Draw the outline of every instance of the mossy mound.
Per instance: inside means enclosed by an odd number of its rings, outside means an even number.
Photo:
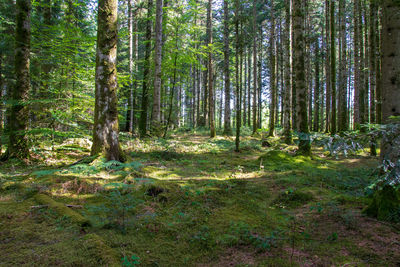
[[[382,189],[375,192],[371,203],[368,207],[364,209],[363,213],[369,216],[377,218],[378,220],[398,222],[400,221],[400,192],[393,187],[386,184]]]
[[[288,207],[292,208],[300,206],[305,204],[315,199],[313,194],[310,192],[294,190],[286,190],[278,195],[276,199],[271,203],[280,207]]]
[[[44,205],[48,205],[48,207],[54,210],[58,215],[68,217],[71,221],[71,222],[75,223],[81,226],[81,227],[85,227],[90,226],[90,221],[78,213],[67,207],[62,203],[60,203],[54,200],[48,196],[44,194],[37,194],[35,195],[34,196],[34,200],[40,204]]]
[[[104,242],[98,235],[94,234],[87,234],[82,238],[83,244],[83,245],[88,251],[91,255],[92,256],[96,258],[98,262],[102,266],[111,266],[109,267],[117,266],[121,266],[120,262],[116,259],[118,259],[117,253],[112,249],[104,243]]]

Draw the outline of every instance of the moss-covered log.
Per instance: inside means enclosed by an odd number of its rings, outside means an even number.
[[[47,205],[52,209],[58,214],[61,216],[65,216],[69,218],[72,222],[84,227],[90,226],[90,221],[78,213],[67,207],[62,203],[60,203],[54,200],[48,196],[43,194],[37,194],[34,196],[34,200],[40,204],[45,205]]]

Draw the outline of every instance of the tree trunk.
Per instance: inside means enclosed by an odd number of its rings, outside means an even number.
[[[274,3],[275,2],[271,1],[271,17],[270,40],[270,79],[271,97],[270,101],[271,101],[270,109],[269,130],[268,136],[273,137],[275,129],[275,115],[277,103],[277,73],[276,56],[277,52],[276,47],[275,27],[274,8]]]
[[[119,143],[118,133],[119,133],[117,102],[117,72],[116,68],[117,52],[117,17],[118,9],[117,0],[99,0],[98,15],[98,24],[96,62],[95,104],[94,124],[93,133],[93,143],[91,151],[91,155],[95,155],[104,152],[107,160],[125,161],[125,158]]]
[[[285,79],[284,88],[283,110],[284,116],[284,133],[285,143],[290,145],[293,141],[292,140],[291,127],[291,90],[292,92],[291,83],[291,62],[290,57],[291,59],[290,39],[291,17],[290,0],[285,0],[285,18],[284,41],[284,60],[285,64],[284,75],[284,81]]]
[[[240,44],[239,29],[239,15],[240,9],[239,5],[239,0],[235,0],[235,33],[236,37],[235,48],[235,64],[236,86],[235,84],[236,90],[236,130],[235,147],[235,151],[238,152],[240,151],[240,129],[241,125],[240,106],[240,80],[239,74],[239,53],[240,55],[239,48]]]
[[[253,134],[255,134],[257,130],[257,80],[258,82],[257,75],[257,24],[257,14],[256,10],[257,6],[257,0],[253,0]]]
[[[370,123],[376,123],[376,107],[375,103],[376,87],[376,65],[377,61],[376,46],[376,33],[379,31],[376,27],[376,22],[378,14],[377,11],[377,6],[374,0],[370,2],[370,7],[369,40],[369,73],[370,85],[369,83],[370,91]]]
[[[320,91],[320,53],[319,38],[316,39],[315,48],[315,79],[314,100],[314,113],[313,130],[316,132],[320,131],[319,130],[320,118],[319,114],[320,110],[320,104],[321,100]]]
[[[325,104],[325,131],[327,134],[330,130],[331,102],[331,69],[330,65],[331,59],[330,53],[331,55],[330,34],[330,0],[326,0],[325,3],[326,25],[326,37],[325,35],[326,41],[326,60],[325,64],[326,74],[326,83]]]
[[[294,84],[296,88],[297,108],[297,115],[299,135],[299,147],[298,151],[300,154],[307,155],[311,154],[311,146],[310,142],[309,137],[307,106],[307,90],[305,82],[305,71],[304,48],[304,12],[301,0],[293,0],[294,19],[294,67],[296,70],[296,80]]]
[[[224,82],[225,88],[225,96],[224,119],[224,135],[232,135],[231,123],[231,119],[230,98],[231,98],[230,93],[230,71],[229,62],[230,64],[229,38],[229,11],[228,0],[224,0],[224,72],[225,84]]]
[[[141,111],[139,126],[139,131],[141,136],[145,136],[147,133],[147,123],[148,101],[148,92],[150,68],[151,43],[152,29],[152,21],[151,21],[153,5],[153,0],[148,0],[147,12],[146,33],[145,40],[146,38],[145,49],[144,63],[143,78],[143,88],[142,92]]]
[[[31,28],[31,0],[17,0],[16,5],[16,24],[15,47],[15,72],[16,82],[15,86],[11,91],[11,98],[12,104],[10,118],[10,128],[8,149],[3,158],[3,159],[12,158],[27,159],[29,156],[29,151],[28,140],[26,134],[29,114],[27,104],[28,96],[30,89],[30,50]]]
[[[152,133],[156,135],[156,136],[160,136],[161,132],[161,81],[162,77],[161,74],[162,52],[162,32],[163,4],[163,0],[156,0],[156,10],[155,33],[155,55],[154,59],[155,63],[154,89],[153,94],[153,99],[152,122]]]
[[[384,0],[382,5],[383,9],[382,32],[382,116],[383,123],[387,124],[392,122],[391,117],[394,116],[396,117],[400,116],[400,3],[396,0]],[[400,136],[399,131],[400,127],[397,127],[397,131],[394,135],[383,138],[381,146],[381,159],[389,160],[393,163],[400,159]],[[399,123],[398,117],[397,120],[392,121]]]
[[[348,111],[347,110],[347,50],[346,21],[346,17],[345,0],[339,0],[339,20],[340,34],[339,44],[340,49],[339,54],[339,95],[338,118],[338,132],[348,131],[348,127],[347,120],[348,122],[347,115]]]
[[[133,32],[133,15],[132,0],[128,0],[128,31],[129,53],[128,57],[129,63],[129,72],[128,103],[127,116],[126,121],[126,125],[125,130],[131,133],[133,133],[133,125],[134,109],[133,105],[134,97],[133,78],[134,74],[134,68],[133,55],[134,51]]]
[[[336,38],[335,15],[335,1],[331,0],[330,7],[330,26],[331,48],[331,57],[330,55],[331,60],[330,65],[331,63],[331,71],[330,75],[331,81],[331,127],[330,132],[333,134],[337,133],[336,132],[336,101],[337,103],[336,94]]]

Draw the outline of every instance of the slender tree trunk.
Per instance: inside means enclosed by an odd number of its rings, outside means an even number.
[[[152,21],[151,21],[153,5],[153,0],[148,0],[147,12],[146,33],[145,40],[146,38],[145,49],[144,63],[143,78],[143,88],[142,92],[141,111],[139,125],[139,131],[141,136],[145,136],[147,133],[147,123],[148,101],[148,92],[150,68],[151,41],[152,31]]]
[[[228,0],[224,0],[224,65],[225,97],[224,120],[224,135],[232,135],[231,122],[231,116],[230,101],[231,97],[230,90],[230,61],[229,38],[229,11]]]
[[[360,0],[354,0],[354,128],[358,130],[361,122],[360,111],[360,103],[361,77],[361,73],[360,46],[360,22],[359,18]]]
[[[129,53],[128,58],[129,56],[129,76],[128,105],[126,123],[126,128],[125,130],[131,133],[133,133],[133,126],[134,108],[133,106],[134,96],[133,80],[134,76],[134,65],[133,56],[134,52],[133,31],[133,13],[132,0],[128,0],[128,27]]]
[[[330,132],[333,134],[337,133],[336,132],[336,115],[337,117],[336,110],[336,103],[337,101],[336,96],[337,98],[336,91],[336,38],[335,15],[335,1],[331,0],[330,7],[330,26],[331,48],[331,63],[330,61],[331,67],[331,76],[330,74],[331,80],[331,127]]]
[[[255,134],[257,130],[257,80],[258,82],[257,75],[257,24],[257,10],[256,12],[257,6],[257,0],[253,0],[253,134]]]
[[[212,42],[213,44],[212,37],[212,0],[208,0],[207,13],[207,45],[209,46],[208,59],[208,86],[209,94],[208,92],[209,115],[210,137],[212,138],[216,136],[215,123],[215,101],[214,97],[213,78],[213,65],[212,60],[213,56],[212,49]]]
[[[378,11],[378,13],[376,23],[377,34],[376,37],[376,50],[377,54],[376,59],[376,108],[376,122],[379,124],[383,123],[382,122],[382,73],[381,50],[382,46],[381,41],[382,41],[380,27],[379,27],[381,15],[381,11]]]
[[[348,131],[347,114],[348,114],[347,107],[347,53],[346,18],[346,12],[345,0],[339,0],[339,17],[340,37],[339,42],[340,46],[339,59],[339,93],[338,119],[338,132]]]
[[[153,99],[152,122],[152,133],[157,136],[161,134],[161,90],[161,81],[162,77],[161,73],[162,53],[162,32],[163,4],[163,0],[156,0],[156,11],[155,34],[155,58],[154,56],[155,64],[154,89],[153,94]]]
[[[331,80],[331,47],[330,40],[331,42],[330,33],[330,4],[330,0],[325,1],[326,23],[326,62],[325,66],[326,70],[326,83],[325,104],[325,121],[326,119],[325,126],[325,131],[327,134],[330,130],[331,122],[330,124],[331,110],[331,87],[332,89]]]
[[[317,38],[315,44],[315,79],[314,100],[314,112],[313,129],[316,133],[317,132],[319,131],[320,119],[320,103],[321,99],[320,92],[320,53],[319,38]]]
[[[251,49],[249,46],[248,51],[248,72],[247,89],[248,104],[247,117],[248,115],[247,124],[249,128],[251,125],[251,57],[252,59],[251,53]]]
[[[285,64],[284,73],[284,81],[285,79],[284,88],[283,113],[284,113],[284,135],[286,144],[292,144],[291,121],[291,94],[292,90],[291,85],[292,87],[291,78],[291,51],[290,46],[291,48],[290,41],[291,15],[290,0],[285,0],[285,18],[284,41],[284,60]]]
[[[31,0],[17,0],[16,5],[16,24],[15,47],[15,72],[16,82],[15,86],[11,91],[11,100],[12,102],[10,118],[10,128],[8,149],[6,153],[4,154],[3,159],[12,158],[27,159],[29,156],[29,151],[28,140],[26,135],[29,113],[26,103],[30,89],[30,50],[31,28]]]
[[[274,3],[275,2],[271,1],[271,17],[270,40],[270,78],[271,98],[269,126],[269,131],[268,136],[274,136],[275,126],[275,116],[277,101],[277,79],[276,75],[277,71],[276,59],[275,55],[277,54],[276,46],[275,27],[274,7]]]
[[[369,32],[369,72],[370,86],[369,84],[370,90],[370,123],[376,123],[376,107],[375,103],[376,95],[376,65],[377,61],[376,44],[376,33],[379,31],[376,27],[376,22],[378,14],[377,10],[377,6],[375,1],[371,1],[370,4],[370,17],[369,15],[370,20],[369,27],[370,25]]]
[[[236,37],[235,50],[235,55],[236,87],[236,130],[235,147],[235,151],[238,152],[240,151],[240,130],[241,124],[240,103],[240,89],[239,56],[240,54],[239,49],[240,45],[239,26],[239,19],[240,7],[239,0],[235,0],[235,33]],[[253,4],[254,4],[256,0],[254,0]]]
[[[391,121],[392,116],[396,117],[400,116],[400,80],[399,76],[400,72],[400,3],[396,0],[383,0],[382,5],[383,10],[382,29],[382,115],[383,123],[387,124],[392,122],[396,122],[399,124],[398,120]],[[381,160],[385,159],[389,160],[393,163],[400,159],[400,150],[399,146],[400,142],[400,137],[399,130],[394,134],[388,134],[388,137],[383,138],[381,146]]]
[[[96,69],[95,112],[93,134],[93,143],[91,151],[91,155],[95,155],[104,152],[107,160],[125,161],[125,158],[119,143],[118,134],[119,130],[117,104],[117,74],[116,70],[117,48],[117,17],[118,9],[117,0],[99,0],[98,15],[97,49],[96,58]]]
[[[293,0],[294,20],[294,67],[296,70],[296,80],[295,85],[296,87],[297,111],[298,129],[300,133],[299,138],[299,149],[298,151],[300,154],[307,155],[311,154],[311,146],[309,138],[308,118],[307,109],[307,90],[305,82],[305,71],[304,48],[304,11],[302,5],[301,0]]]

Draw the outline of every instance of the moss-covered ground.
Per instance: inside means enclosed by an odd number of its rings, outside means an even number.
[[[363,153],[346,158],[330,158],[319,148],[313,148],[313,158],[295,156],[295,146],[284,145],[277,138],[271,141],[272,147],[262,148],[260,139],[249,137],[243,139],[240,153],[234,152],[234,139],[218,137],[213,139],[200,135],[177,135],[169,139],[125,140],[123,146],[131,160],[124,164],[97,159],[91,163],[71,164],[88,155],[88,144],[80,140],[73,140],[69,143],[35,150],[34,160],[28,165],[15,161],[3,163],[0,168],[0,266],[386,266],[398,266],[400,262],[400,233],[397,225],[380,222],[362,215],[361,211],[369,202],[364,193],[366,187],[374,178],[378,160]]]

